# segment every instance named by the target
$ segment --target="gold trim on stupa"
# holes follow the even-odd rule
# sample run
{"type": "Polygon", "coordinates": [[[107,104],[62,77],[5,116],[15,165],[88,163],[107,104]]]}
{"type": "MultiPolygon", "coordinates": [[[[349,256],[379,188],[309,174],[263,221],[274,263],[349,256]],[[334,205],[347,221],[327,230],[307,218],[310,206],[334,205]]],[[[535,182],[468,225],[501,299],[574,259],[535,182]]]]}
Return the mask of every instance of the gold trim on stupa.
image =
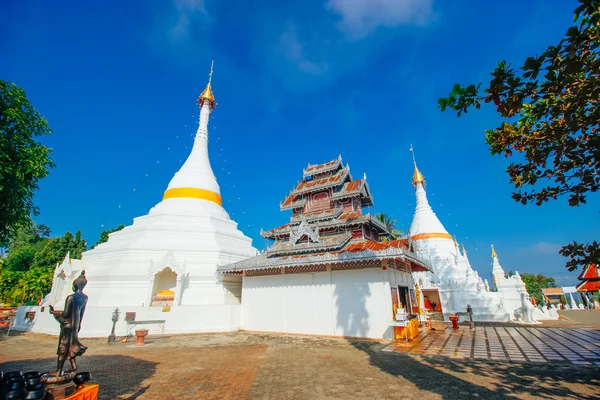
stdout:
{"type": "Polygon", "coordinates": [[[493,243],[491,246],[492,250],[492,257],[497,257],[497,254],[494,248],[494,247],[493,243]]]}

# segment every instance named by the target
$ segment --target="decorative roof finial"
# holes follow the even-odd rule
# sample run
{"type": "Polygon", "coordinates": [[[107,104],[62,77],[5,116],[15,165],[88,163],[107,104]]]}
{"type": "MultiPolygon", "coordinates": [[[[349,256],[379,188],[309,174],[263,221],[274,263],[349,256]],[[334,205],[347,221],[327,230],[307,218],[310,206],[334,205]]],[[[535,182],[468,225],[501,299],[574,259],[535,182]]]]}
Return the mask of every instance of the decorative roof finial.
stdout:
{"type": "Polygon", "coordinates": [[[211,86],[212,76],[213,73],[214,59],[211,64],[211,69],[209,75],[209,79],[208,83],[206,87],[197,100],[197,103],[200,108],[203,106],[206,100],[213,110],[216,106],[215,98],[214,97],[211,86]]]}
{"type": "Polygon", "coordinates": [[[459,243],[458,243],[455,235],[453,236],[454,240],[455,247],[459,248],[459,243]]]}
{"type": "Polygon", "coordinates": [[[497,257],[497,254],[494,248],[494,247],[493,243],[491,246],[492,250],[492,256],[493,258],[497,257]]]}
{"type": "Polygon", "coordinates": [[[414,153],[414,150],[411,143],[410,148],[410,150],[412,154],[414,166],[414,171],[413,175],[412,180],[413,185],[416,185],[418,183],[425,184],[426,182],[423,175],[422,174],[417,167],[416,161],[414,153]]]}
{"type": "Polygon", "coordinates": [[[464,243],[462,246],[462,251],[463,255],[466,255],[467,252],[464,246],[464,243]]]}

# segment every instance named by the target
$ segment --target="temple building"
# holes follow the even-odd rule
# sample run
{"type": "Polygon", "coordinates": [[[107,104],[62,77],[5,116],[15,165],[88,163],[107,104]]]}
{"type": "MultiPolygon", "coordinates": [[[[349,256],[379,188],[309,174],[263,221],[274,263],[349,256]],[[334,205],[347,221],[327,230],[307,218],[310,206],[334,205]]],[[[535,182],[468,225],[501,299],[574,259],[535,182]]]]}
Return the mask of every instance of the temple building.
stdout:
{"type": "MultiPolygon", "coordinates": [[[[425,188],[426,182],[414,160],[414,170],[412,181],[416,196],[416,206],[414,216],[409,231],[411,249],[432,267],[432,272],[414,272],[414,278],[425,296],[425,308],[441,319],[448,321],[450,316],[456,313],[465,313],[469,304],[473,310],[473,321],[517,321],[515,311],[522,307],[529,307],[529,300],[525,285],[518,273],[508,278],[500,264],[497,254],[492,245],[492,270],[496,291],[491,290],[488,281],[481,278],[471,265],[465,249],[460,250],[457,242],[445,228],[432,209],[428,201],[425,188]]],[[[542,311],[537,308],[533,315],[538,319],[551,319],[542,311]]]]}
{"type": "Polygon", "coordinates": [[[580,282],[576,287],[577,292],[586,293],[592,293],[600,291],[600,277],[599,268],[597,264],[588,264],[583,270],[581,274],[577,278],[580,282]]]}
{"type": "MultiPolygon", "coordinates": [[[[126,328],[124,317],[127,313],[129,320],[157,322],[143,327],[155,331],[174,333],[215,331],[232,331],[240,328],[241,301],[241,275],[216,275],[217,266],[245,259],[259,253],[251,244],[251,239],[243,234],[222,206],[220,188],[210,164],[208,152],[208,128],[210,116],[216,105],[210,81],[196,102],[200,109],[199,123],[190,155],[169,183],[160,202],[145,215],[134,219],[133,224],[109,235],[108,241],[84,253],[81,260],[70,260],[68,256],[56,269],[51,293],[41,306],[51,305],[62,310],[66,296],[71,292],[72,281],[84,268],[89,282],[85,291],[89,298],[80,336],[106,336],[111,332],[113,312],[117,307],[122,315],[116,325],[117,335],[124,335],[126,328]]],[[[20,313],[36,311],[35,318],[24,319],[18,316],[14,329],[28,330],[57,334],[59,327],[48,312],[38,307],[21,307],[20,313]]]]}
{"type": "Polygon", "coordinates": [[[246,330],[376,338],[395,337],[390,325],[400,310],[410,316],[420,313],[422,300],[410,274],[417,271],[429,271],[427,264],[408,249],[408,240],[381,241],[390,234],[386,225],[369,214],[362,213],[363,208],[374,204],[366,177],[355,180],[350,173],[349,165],[344,167],[341,156],[334,160],[320,165],[309,165],[303,170],[302,179],[280,205],[280,210],[291,210],[290,221],[282,226],[260,233],[273,244],[260,255],[218,268],[218,273],[224,276],[242,276],[242,298],[243,308],[241,326],[246,330]]]}

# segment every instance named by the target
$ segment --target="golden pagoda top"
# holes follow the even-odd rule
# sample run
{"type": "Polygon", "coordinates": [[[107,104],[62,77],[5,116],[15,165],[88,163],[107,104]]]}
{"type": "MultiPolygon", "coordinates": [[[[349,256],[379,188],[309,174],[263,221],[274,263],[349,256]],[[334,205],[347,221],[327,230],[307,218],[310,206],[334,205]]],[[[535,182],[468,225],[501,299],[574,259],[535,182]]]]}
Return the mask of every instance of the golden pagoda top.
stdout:
{"type": "Polygon", "coordinates": [[[492,250],[492,257],[497,257],[497,254],[494,248],[494,247],[493,243],[491,246],[492,250]]]}
{"type": "Polygon", "coordinates": [[[212,93],[211,82],[212,79],[214,60],[211,64],[211,68],[209,76],[209,81],[206,87],[197,100],[197,103],[199,107],[203,106],[204,102],[208,101],[209,105],[213,110],[216,106],[215,98],[213,92],[212,93]]]}
{"type": "Polygon", "coordinates": [[[413,185],[415,185],[419,183],[425,184],[426,183],[425,179],[423,175],[419,170],[417,166],[413,148],[411,143],[410,150],[411,152],[413,157],[414,169],[412,180],[413,185]]]}

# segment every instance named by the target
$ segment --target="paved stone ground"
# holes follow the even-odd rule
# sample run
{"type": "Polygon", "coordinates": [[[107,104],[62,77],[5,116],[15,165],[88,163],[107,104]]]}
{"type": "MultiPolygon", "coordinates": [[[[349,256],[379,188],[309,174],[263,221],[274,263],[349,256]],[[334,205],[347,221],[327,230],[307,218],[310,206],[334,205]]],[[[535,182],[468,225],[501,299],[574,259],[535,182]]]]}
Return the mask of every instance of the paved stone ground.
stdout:
{"type": "MultiPolygon", "coordinates": [[[[242,332],[230,334],[213,334],[148,338],[149,345],[142,348],[121,344],[109,345],[103,340],[82,340],[90,348],[79,361],[81,370],[93,372],[93,381],[101,385],[100,399],[326,399],[452,399],[475,398],[489,399],[514,398],[598,399],[600,383],[600,368],[562,362],[532,363],[509,363],[502,360],[487,361],[383,352],[385,343],[367,341],[257,334],[242,332]]],[[[51,370],[55,365],[56,338],[42,335],[24,334],[0,338],[0,370],[51,370]]]]}
{"type": "Polygon", "coordinates": [[[499,361],[540,363],[557,362],[566,362],[578,365],[600,366],[600,331],[592,329],[562,328],[522,326],[505,326],[497,325],[478,326],[474,331],[463,325],[457,330],[450,328],[427,332],[425,331],[412,341],[408,342],[393,342],[383,350],[385,351],[424,355],[441,355],[447,357],[460,359],[467,358],[499,361]]]}

